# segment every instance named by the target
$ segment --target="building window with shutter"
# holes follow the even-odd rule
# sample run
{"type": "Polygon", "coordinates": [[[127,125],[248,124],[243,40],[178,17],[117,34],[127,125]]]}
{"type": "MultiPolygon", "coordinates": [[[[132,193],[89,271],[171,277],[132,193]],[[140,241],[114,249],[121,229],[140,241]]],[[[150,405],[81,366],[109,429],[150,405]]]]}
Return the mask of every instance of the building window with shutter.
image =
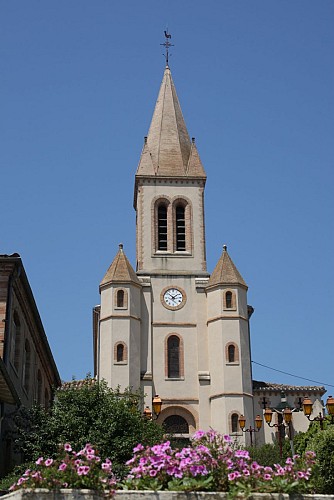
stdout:
{"type": "Polygon", "coordinates": [[[234,291],[228,290],[224,292],[223,299],[223,309],[226,310],[236,310],[236,295],[234,291]]]}
{"type": "Polygon", "coordinates": [[[232,433],[238,433],[238,423],[239,415],[237,413],[233,413],[231,416],[231,429],[232,433]]]}
{"type": "Polygon", "coordinates": [[[165,203],[161,203],[158,205],[157,216],[157,227],[158,225],[157,232],[157,250],[163,251],[167,251],[168,247],[168,229],[167,210],[167,206],[165,203]]]}

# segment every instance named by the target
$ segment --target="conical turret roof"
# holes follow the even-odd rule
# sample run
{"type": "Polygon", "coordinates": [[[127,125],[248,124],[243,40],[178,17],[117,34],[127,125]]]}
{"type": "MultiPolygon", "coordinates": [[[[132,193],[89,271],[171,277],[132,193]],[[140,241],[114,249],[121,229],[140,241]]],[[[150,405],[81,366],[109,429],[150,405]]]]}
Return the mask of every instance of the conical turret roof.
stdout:
{"type": "Polygon", "coordinates": [[[227,247],[228,246],[224,245],[222,254],[213,272],[210,277],[207,287],[219,285],[240,285],[247,288],[247,286],[245,282],[232,260],[227,251],[227,247]]]}
{"type": "Polygon", "coordinates": [[[123,246],[121,243],[119,246],[119,250],[99,286],[102,286],[114,282],[124,283],[131,282],[138,284],[141,284],[133,268],[127,258],[123,250],[123,246]]]}
{"type": "Polygon", "coordinates": [[[158,97],[147,137],[144,146],[136,175],[137,177],[144,176],[181,177],[194,177],[207,178],[195,145],[190,139],[181,109],[171,74],[170,68],[166,66],[158,97]]]}

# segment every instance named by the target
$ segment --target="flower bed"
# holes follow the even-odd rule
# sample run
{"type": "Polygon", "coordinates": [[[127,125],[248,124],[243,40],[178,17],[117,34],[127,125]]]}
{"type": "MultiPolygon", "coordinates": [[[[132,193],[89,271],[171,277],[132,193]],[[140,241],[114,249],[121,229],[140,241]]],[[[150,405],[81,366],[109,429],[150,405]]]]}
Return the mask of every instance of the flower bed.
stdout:
{"type": "Polygon", "coordinates": [[[117,482],[112,472],[112,465],[109,459],[102,461],[93,447],[89,443],[79,452],[73,451],[69,443],[65,443],[61,455],[56,459],[39,457],[35,468],[27,470],[11,488],[13,498],[22,498],[33,494],[32,488],[39,493],[38,498],[44,498],[48,491],[40,489],[46,487],[55,498],[77,498],[72,491],[84,488],[96,491],[96,496],[111,496],[116,493],[119,498],[147,498],[149,489],[156,498],[199,498],[207,496],[214,498],[236,498],[248,498],[258,493],[266,494],[268,499],[272,493],[303,494],[312,490],[311,475],[315,460],[314,452],[306,452],[304,457],[295,456],[287,459],[284,465],[276,464],[272,467],[265,467],[252,460],[246,450],[233,447],[230,437],[221,435],[213,431],[206,432],[200,431],[194,435],[191,445],[182,449],[173,449],[168,441],[148,448],[138,444],[134,449],[134,455],[127,463],[129,473],[125,480],[117,482]]]}

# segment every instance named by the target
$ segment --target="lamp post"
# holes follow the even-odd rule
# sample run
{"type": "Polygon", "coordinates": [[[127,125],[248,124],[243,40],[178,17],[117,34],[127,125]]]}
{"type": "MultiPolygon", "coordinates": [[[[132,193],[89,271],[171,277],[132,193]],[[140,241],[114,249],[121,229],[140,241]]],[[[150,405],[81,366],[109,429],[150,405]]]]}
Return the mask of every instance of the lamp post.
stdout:
{"type": "Polygon", "coordinates": [[[273,412],[270,408],[266,408],[264,413],[264,417],[266,422],[269,426],[270,427],[276,427],[278,430],[279,442],[280,454],[280,458],[282,458],[282,432],[285,428],[289,428],[289,432],[290,430],[290,426],[292,419],[292,411],[290,408],[286,407],[287,408],[284,408],[283,412],[275,412],[277,413],[281,415],[282,415],[282,422],[271,424],[273,412]]]}
{"type": "MultiPolygon", "coordinates": [[[[161,412],[162,402],[162,401],[159,395],[155,395],[153,399],[152,400],[152,404],[153,412],[155,416],[156,420],[161,412]]],[[[153,419],[153,415],[151,410],[149,406],[146,406],[143,412],[143,418],[148,421],[153,419]]]]}
{"type": "MultiPolygon", "coordinates": [[[[310,421],[319,421],[321,430],[323,430],[323,421],[327,419],[326,418],[320,411],[319,413],[316,417],[312,418],[311,417],[313,406],[313,404],[310,398],[306,397],[303,401],[303,410],[305,415],[308,419],[310,421]]],[[[326,406],[328,413],[331,417],[331,424],[333,424],[334,422],[334,398],[331,396],[329,396],[326,403],[326,406]]]]}
{"type": "Polygon", "coordinates": [[[262,426],[262,420],[260,416],[261,415],[257,415],[255,419],[255,427],[254,429],[251,425],[249,428],[245,429],[246,423],[246,418],[242,415],[241,414],[238,420],[241,431],[245,433],[249,431],[250,436],[251,446],[253,446],[253,436],[252,438],[253,433],[259,432],[262,426]]]}

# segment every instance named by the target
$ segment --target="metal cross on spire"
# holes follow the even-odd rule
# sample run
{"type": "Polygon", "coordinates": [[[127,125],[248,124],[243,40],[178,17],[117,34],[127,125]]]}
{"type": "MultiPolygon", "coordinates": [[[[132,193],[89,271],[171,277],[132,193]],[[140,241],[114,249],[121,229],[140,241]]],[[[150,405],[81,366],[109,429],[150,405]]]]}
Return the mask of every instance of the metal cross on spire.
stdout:
{"type": "Polygon", "coordinates": [[[171,35],[168,31],[168,27],[164,32],[165,38],[165,42],[159,45],[165,46],[166,52],[163,54],[166,60],[166,66],[168,66],[169,60],[169,48],[174,45],[170,43],[171,35]]]}

